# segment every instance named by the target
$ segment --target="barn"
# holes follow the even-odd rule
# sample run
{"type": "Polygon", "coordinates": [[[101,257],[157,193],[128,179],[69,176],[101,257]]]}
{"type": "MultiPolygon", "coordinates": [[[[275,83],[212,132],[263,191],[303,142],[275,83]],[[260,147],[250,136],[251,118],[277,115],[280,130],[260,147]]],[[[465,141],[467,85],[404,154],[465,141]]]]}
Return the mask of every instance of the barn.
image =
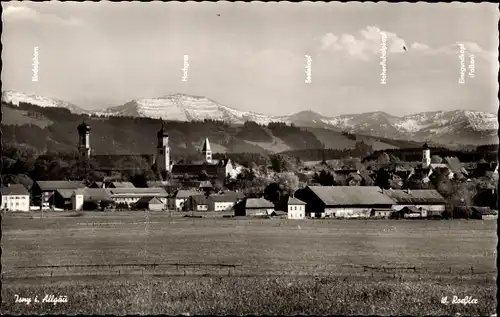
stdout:
{"type": "Polygon", "coordinates": [[[139,209],[144,209],[154,211],[161,211],[165,209],[166,204],[156,197],[141,197],[136,203],[136,208],[139,209]]]}
{"type": "Polygon", "coordinates": [[[255,216],[272,215],[274,211],[274,204],[267,200],[263,198],[246,198],[234,206],[235,212],[235,216],[255,216]]]}
{"type": "Polygon", "coordinates": [[[390,209],[395,202],[384,194],[381,188],[374,186],[308,186],[295,192],[295,197],[306,202],[306,214],[312,218],[334,217],[339,218],[349,218],[370,217],[372,209],[390,209]]]}
{"type": "Polygon", "coordinates": [[[411,190],[396,190],[390,189],[383,192],[395,202],[392,209],[397,212],[401,210],[405,207],[413,207],[421,211],[421,217],[440,217],[445,210],[445,200],[435,189],[411,190]]]}

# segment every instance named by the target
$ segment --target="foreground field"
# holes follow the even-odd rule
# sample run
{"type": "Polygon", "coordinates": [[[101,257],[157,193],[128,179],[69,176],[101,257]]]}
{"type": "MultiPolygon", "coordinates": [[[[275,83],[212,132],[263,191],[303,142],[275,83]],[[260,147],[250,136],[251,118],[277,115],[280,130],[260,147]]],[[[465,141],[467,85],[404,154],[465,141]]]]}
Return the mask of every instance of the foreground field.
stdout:
{"type": "Polygon", "coordinates": [[[171,218],[159,213],[144,213],[127,216],[95,213],[76,217],[52,216],[42,219],[7,217],[2,218],[2,313],[86,313],[193,314],[412,314],[450,315],[457,312],[467,315],[487,315],[494,312],[496,305],[496,221],[337,221],[317,220],[311,221],[227,219],[199,219],[171,218]],[[68,296],[68,302],[55,305],[27,305],[15,302],[15,294],[26,297],[48,294],[68,296]],[[441,304],[442,296],[463,298],[468,295],[478,300],[476,304],[441,304]]]}

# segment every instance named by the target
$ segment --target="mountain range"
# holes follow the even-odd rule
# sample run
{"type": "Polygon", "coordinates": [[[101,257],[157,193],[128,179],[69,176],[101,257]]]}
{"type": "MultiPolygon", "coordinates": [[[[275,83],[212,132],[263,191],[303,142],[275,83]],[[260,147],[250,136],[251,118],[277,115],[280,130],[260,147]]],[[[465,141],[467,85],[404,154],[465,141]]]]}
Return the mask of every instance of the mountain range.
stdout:
{"type": "Polygon", "coordinates": [[[271,122],[282,122],[300,127],[329,129],[340,132],[399,140],[422,141],[430,141],[443,144],[468,144],[472,145],[498,143],[498,116],[492,113],[464,110],[423,112],[400,117],[391,115],[380,111],[376,112],[328,117],[310,110],[304,111],[289,115],[277,116],[270,116],[249,111],[243,111],[223,105],[206,97],[177,94],[156,98],[150,98],[136,99],[119,106],[110,107],[99,111],[93,111],[85,110],[71,103],[53,98],[5,90],[2,94],[2,101],[14,105],[25,102],[42,107],[53,107],[66,108],[76,114],[84,114],[111,117],[121,116],[136,117],[142,117],[187,122],[207,119],[224,121],[231,124],[242,124],[249,120],[265,125],[271,122]]]}

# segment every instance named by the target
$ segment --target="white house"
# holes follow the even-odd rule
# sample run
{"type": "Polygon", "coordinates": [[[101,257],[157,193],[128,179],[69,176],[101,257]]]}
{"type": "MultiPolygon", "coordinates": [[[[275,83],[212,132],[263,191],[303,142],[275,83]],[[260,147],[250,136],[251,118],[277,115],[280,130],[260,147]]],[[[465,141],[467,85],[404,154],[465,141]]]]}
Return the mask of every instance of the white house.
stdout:
{"type": "Polygon", "coordinates": [[[306,203],[298,199],[291,197],[290,196],[287,203],[288,219],[304,219],[305,217],[305,209],[306,203]]]}
{"type": "Polygon", "coordinates": [[[30,195],[27,189],[23,185],[19,184],[7,184],[7,186],[1,188],[1,197],[2,195],[1,204],[1,211],[30,211],[30,195]]]}

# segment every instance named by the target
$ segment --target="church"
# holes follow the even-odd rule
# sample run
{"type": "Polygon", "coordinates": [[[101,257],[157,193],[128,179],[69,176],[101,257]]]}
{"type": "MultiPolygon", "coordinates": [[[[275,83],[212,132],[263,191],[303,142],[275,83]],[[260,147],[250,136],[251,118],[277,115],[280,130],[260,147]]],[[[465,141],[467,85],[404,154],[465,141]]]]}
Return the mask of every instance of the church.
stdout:
{"type": "MultiPolygon", "coordinates": [[[[196,181],[200,178],[206,178],[206,180],[218,180],[223,181],[228,175],[234,178],[235,169],[233,164],[230,159],[226,158],[219,160],[212,159],[212,152],[208,138],[205,138],[202,148],[199,150],[203,160],[184,165],[182,162],[176,163],[172,161],[170,155],[169,136],[162,121],[161,127],[157,134],[157,142],[156,153],[154,156],[145,154],[140,156],[147,159],[152,165],[152,169],[159,173],[169,172],[173,178],[182,181],[196,181]]],[[[83,122],[77,128],[79,136],[78,149],[81,157],[91,158],[90,137],[90,126],[83,122]]],[[[102,157],[108,159],[118,155],[91,155],[96,159],[102,157]]]]}

